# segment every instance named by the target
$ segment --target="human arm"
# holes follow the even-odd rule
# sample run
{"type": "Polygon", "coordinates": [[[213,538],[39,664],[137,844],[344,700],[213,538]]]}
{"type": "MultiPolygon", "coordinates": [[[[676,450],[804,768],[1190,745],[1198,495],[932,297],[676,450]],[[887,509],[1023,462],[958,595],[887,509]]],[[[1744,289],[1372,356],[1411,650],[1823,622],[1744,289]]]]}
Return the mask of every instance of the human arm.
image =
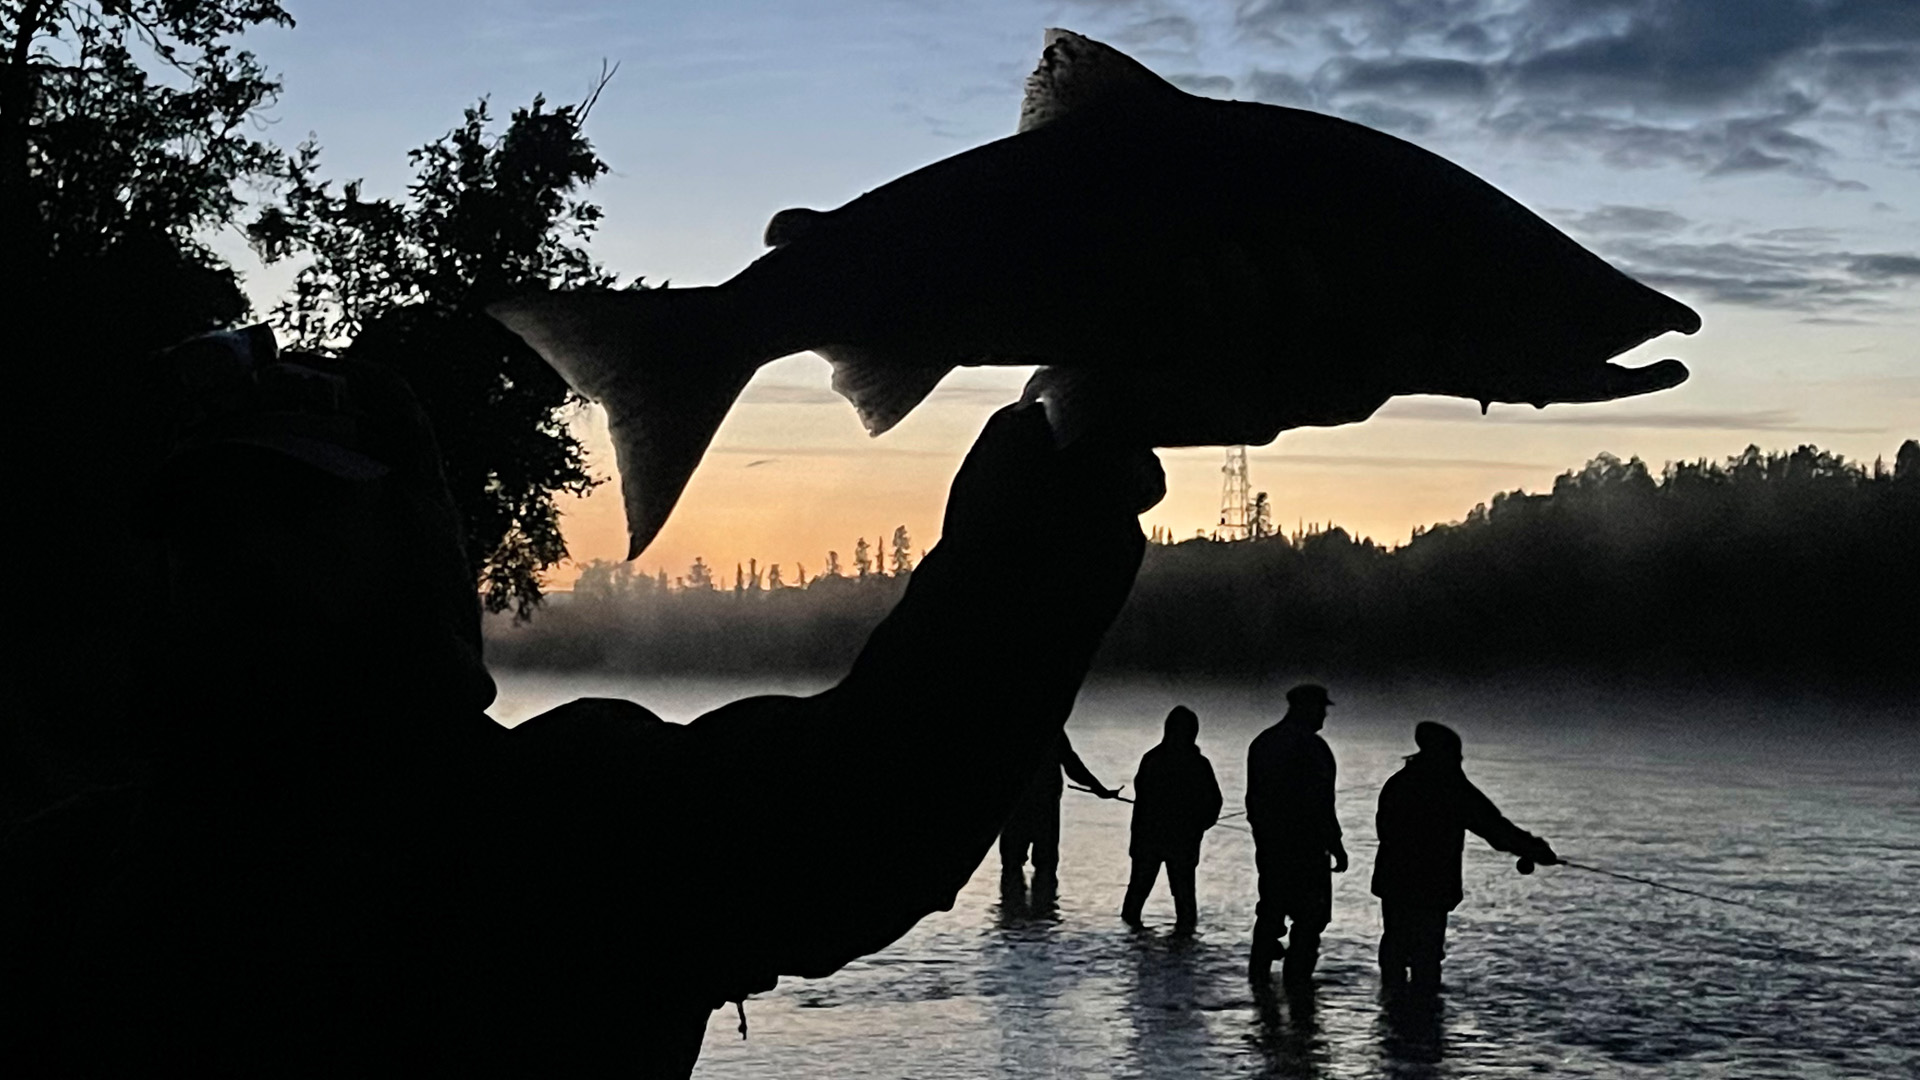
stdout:
{"type": "Polygon", "coordinates": [[[1211,827],[1218,822],[1220,812],[1223,806],[1223,796],[1210,763],[1203,757],[1200,762],[1204,782],[1201,801],[1196,816],[1198,825],[1202,831],[1211,827]]]}
{"type": "Polygon", "coordinates": [[[1110,790],[1092,773],[1079,756],[1064,733],[1060,740],[1060,764],[1069,779],[1083,786],[1102,799],[1112,799],[1117,797],[1120,791],[1116,788],[1110,790]]]}
{"type": "Polygon", "coordinates": [[[1337,782],[1337,764],[1331,752],[1323,742],[1318,742],[1319,748],[1324,755],[1324,789],[1320,794],[1320,802],[1325,807],[1324,834],[1327,838],[1327,852],[1332,858],[1332,870],[1336,873],[1344,873],[1349,867],[1349,858],[1342,842],[1342,830],[1338,818],[1336,804],[1337,782]]]}
{"type": "Polygon", "coordinates": [[[1059,766],[1062,729],[1100,639],[1125,600],[1144,549],[1136,514],[1159,493],[1153,459],[1080,443],[1058,450],[1038,408],[1003,410],[992,418],[954,480],[940,542],[914,572],[898,605],[872,634],[847,677],[825,693],[806,699],[760,698],[728,705],[688,726],[706,756],[701,804],[714,810],[701,824],[712,833],[740,837],[734,849],[703,857],[752,900],[729,931],[773,971],[816,977],[894,940],[928,912],[947,908],[978,865],[1035,769],[1059,766]],[[1082,554],[1072,574],[1033,576],[1011,572],[1035,543],[1073,543],[1082,554]],[[1142,466],[1154,469],[1145,499],[1138,485],[1142,466]]]}
{"type": "Polygon", "coordinates": [[[1497,850],[1520,856],[1523,861],[1553,866],[1560,861],[1547,841],[1517,826],[1504,816],[1487,796],[1462,774],[1460,781],[1463,791],[1464,826],[1497,850]]]}

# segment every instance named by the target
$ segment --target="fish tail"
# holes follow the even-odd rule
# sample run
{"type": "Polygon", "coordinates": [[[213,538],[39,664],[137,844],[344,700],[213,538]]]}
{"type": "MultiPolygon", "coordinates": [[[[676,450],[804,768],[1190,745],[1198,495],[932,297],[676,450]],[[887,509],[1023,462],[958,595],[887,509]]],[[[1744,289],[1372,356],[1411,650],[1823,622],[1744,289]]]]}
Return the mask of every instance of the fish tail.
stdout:
{"type": "Polygon", "coordinates": [[[732,299],[722,287],[674,289],[579,290],[530,295],[490,305],[487,312],[525,340],[579,393],[605,407],[615,452],[630,540],[628,559],[638,556],[660,531],[719,427],[751,376],[772,354],[741,339],[740,328],[752,322],[732,316],[732,299]]]}

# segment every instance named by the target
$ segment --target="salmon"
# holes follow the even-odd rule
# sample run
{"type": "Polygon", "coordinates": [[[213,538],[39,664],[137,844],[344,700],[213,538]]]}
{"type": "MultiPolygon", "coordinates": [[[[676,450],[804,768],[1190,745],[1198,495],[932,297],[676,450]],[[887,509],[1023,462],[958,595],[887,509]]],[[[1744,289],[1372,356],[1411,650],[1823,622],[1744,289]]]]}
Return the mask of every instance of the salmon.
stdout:
{"type": "Polygon", "coordinates": [[[1665,332],[1695,333],[1701,319],[1686,305],[1629,277],[1496,188],[1436,154],[1374,129],[1312,111],[1191,96],[1112,47],[1053,29],[1027,86],[1017,133],[922,167],[832,210],[785,209],[766,228],[767,253],[720,286],[552,292],[507,300],[488,309],[554,366],[581,395],[605,405],[617,457],[633,558],[656,536],[734,401],[761,364],[808,349],[831,361],[834,385],[876,437],[905,417],[957,365],[1035,365],[1023,397],[1043,403],[1057,439],[1096,437],[1149,446],[1264,445],[1286,429],[1363,421],[1395,394],[1435,394],[1511,403],[1597,402],[1670,388],[1689,374],[1677,359],[1627,369],[1611,359],[1665,332]]]}

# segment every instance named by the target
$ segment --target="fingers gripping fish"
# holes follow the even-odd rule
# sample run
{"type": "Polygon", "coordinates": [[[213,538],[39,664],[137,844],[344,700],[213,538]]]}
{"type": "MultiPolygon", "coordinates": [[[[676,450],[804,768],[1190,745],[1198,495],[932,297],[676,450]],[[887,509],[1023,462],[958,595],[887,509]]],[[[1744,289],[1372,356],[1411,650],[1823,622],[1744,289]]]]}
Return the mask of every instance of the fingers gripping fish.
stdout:
{"type": "Polygon", "coordinates": [[[724,417],[758,366],[809,349],[833,363],[833,382],[876,436],[904,418],[956,365],[1039,365],[1025,396],[1043,402],[1058,439],[1094,433],[1151,446],[1266,444],[1285,429],[1363,421],[1392,395],[1421,393],[1530,404],[1601,401],[1668,388],[1688,377],[1677,359],[1628,370],[1609,359],[1667,331],[1694,333],[1701,321],[1689,307],[1628,277],[1484,181],[1427,150],[1361,125],[1304,110],[1201,98],[1179,90],[1114,48],[1055,29],[1027,86],[1018,133],[918,169],[831,211],[782,210],[766,229],[770,251],[724,284],[708,288],[557,292],[507,301],[489,309],[609,414],[634,557],[656,536],[724,417]]]}

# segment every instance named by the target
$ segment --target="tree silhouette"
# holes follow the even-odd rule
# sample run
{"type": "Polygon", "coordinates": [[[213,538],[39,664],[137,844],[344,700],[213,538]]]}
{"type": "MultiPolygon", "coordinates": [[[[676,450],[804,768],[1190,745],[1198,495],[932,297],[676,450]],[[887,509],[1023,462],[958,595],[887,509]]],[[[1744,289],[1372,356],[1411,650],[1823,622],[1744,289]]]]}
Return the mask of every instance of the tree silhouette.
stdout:
{"type": "Polygon", "coordinates": [[[151,653],[166,567],[153,563],[156,518],[138,498],[173,443],[170,369],[151,361],[152,353],[195,333],[231,326],[249,312],[235,274],[206,241],[244,211],[243,193],[277,162],[275,149],[255,136],[258,111],[272,103],[280,85],[235,39],[257,25],[291,25],[291,18],[272,0],[9,0],[0,7],[0,262],[9,280],[0,293],[0,322],[7,327],[10,381],[4,403],[12,445],[17,507],[59,507],[61,555],[86,573],[28,575],[15,602],[43,620],[13,657],[21,677],[15,705],[0,722],[0,815],[42,806],[87,785],[124,782],[138,774],[142,745],[134,733],[153,730],[155,680],[139,667],[151,653]],[[76,484],[106,482],[111,495],[75,498],[76,484]]]}
{"type": "Polygon", "coordinates": [[[686,587],[690,590],[711,590],[716,586],[710,569],[703,561],[701,557],[696,556],[689,569],[686,579],[686,587]]]}
{"type": "Polygon", "coordinates": [[[581,130],[593,102],[550,109],[539,96],[496,133],[486,100],[467,110],[459,127],[408,154],[415,174],[405,199],[363,199],[358,180],[335,187],[320,177],[319,148],[309,141],[284,163],[279,204],[266,209],[247,230],[256,250],[269,262],[301,255],[308,259],[273,318],[299,348],[340,351],[387,366],[408,380],[434,424],[451,489],[466,523],[468,559],[492,612],[512,607],[523,617],[540,598],[539,575],[566,556],[554,495],[583,494],[594,485],[564,414],[573,399],[565,383],[523,341],[483,313],[487,304],[532,289],[610,285],[614,279],[591,260],[583,246],[600,220],[599,207],[573,196],[607,170],[581,130]]]}
{"type": "MultiPolygon", "coordinates": [[[[1857,689],[1920,681],[1910,656],[1920,623],[1910,597],[1920,594],[1920,443],[1907,440],[1891,469],[1870,469],[1812,446],[1768,454],[1754,447],[1723,461],[1674,462],[1656,472],[1640,460],[1604,454],[1558,478],[1547,493],[1499,492],[1455,522],[1416,530],[1410,542],[1391,549],[1327,523],[1244,543],[1192,540],[1149,547],[1132,596],[1102,647],[1101,667],[1199,677],[1270,677],[1303,671],[1396,677],[1412,673],[1500,677],[1549,669],[1698,681],[1705,678],[1857,689]]],[[[905,577],[872,573],[870,553],[865,578],[822,578],[769,604],[731,605],[721,621],[704,605],[658,594],[634,597],[646,615],[582,605],[549,614],[537,632],[497,640],[492,656],[505,664],[592,666],[605,656],[648,671],[828,670],[850,659],[846,644],[872,630],[905,577]]]]}
{"type": "Polygon", "coordinates": [[[854,550],[855,577],[859,579],[866,579],[874,568],[869,546],[863,536],[857,540],[854,550]]]}
{"type": "Polygon", "coordinates": [[[233,222],[243,206],[237,184],[275,168],[280,154],[251,135],[246,122],[275,99],[280,87],[248,50],[235,51],[230,39],[261,23],[291,26],[293,19],[273,0],[120,0],[108,4],[15,0],[0,18],[0,41],[6,60],[0,95],[0,225],[14,254],[66,261],[103,258],[127,243],[160,246],[178,263],[232,276],[203,243],[206,231],[233,222]],[[156,76],[136,58],[136,50],[161,72],[156,76]]]}
{"type": "Polygon", "coordinates": [[[911,542],[907,528],[902,525],[897,527],[892,536],[890,557],[891,561],[890,568],[892,573],[896,575],[908,573],[913,569],[913,561],[911,553],[911,542]]]}

